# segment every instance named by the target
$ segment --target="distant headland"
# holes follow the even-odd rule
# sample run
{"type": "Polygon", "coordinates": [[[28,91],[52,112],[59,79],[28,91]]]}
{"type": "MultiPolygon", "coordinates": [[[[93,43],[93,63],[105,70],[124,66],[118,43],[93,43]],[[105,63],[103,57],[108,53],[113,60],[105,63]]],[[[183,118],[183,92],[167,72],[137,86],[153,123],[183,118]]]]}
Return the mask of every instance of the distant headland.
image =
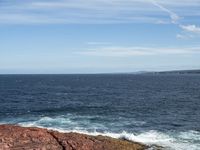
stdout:
{"type": "Polygon", "coordinates": [[[196,70],[179,70],[165,71],[151,72],[139,72],[142,74],[200,74],[200,69],[196,70]]]}

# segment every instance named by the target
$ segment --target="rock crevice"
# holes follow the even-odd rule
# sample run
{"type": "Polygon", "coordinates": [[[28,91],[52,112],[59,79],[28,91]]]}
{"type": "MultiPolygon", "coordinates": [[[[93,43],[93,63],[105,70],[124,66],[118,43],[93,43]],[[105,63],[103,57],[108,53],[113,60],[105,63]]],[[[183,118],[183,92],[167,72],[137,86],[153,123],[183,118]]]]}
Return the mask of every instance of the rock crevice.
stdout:
{"type": "Polygon", "coordinates": [[[46,131],[55,139],[62,149],[60,150],[66,150],[64,144],[63,146],[62,141],[59,140],[53,133],[53,132],[46,131]]]}

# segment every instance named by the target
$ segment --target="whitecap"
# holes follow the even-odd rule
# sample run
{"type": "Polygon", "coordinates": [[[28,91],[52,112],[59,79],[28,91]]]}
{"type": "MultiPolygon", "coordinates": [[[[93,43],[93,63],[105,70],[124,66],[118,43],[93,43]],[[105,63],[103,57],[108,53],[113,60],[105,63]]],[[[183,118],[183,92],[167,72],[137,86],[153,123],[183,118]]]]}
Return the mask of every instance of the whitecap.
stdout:
{"type": "Polygon", "coordinates": [[[69,115],[65,116],[49,117],[43,117],[35,121],[23,122],[19,123],[19,125],[23,126],[32,127],[36,127],[47,128],[52,130],[56,130],[60,132],[74,132],[96,136],[99,135],[107,136],[115,138],[126,139],[130,141],[135,141],[141,143],[143,143],[150,146],[156,145],[164,147],[164,149],[169,150],[200,150],[200,132],[191,130],[183,132],[162,132],[154,130],[145,131],[145,132],[140,131],[140,133],[132,133],[125,131],[118,133],[114,132],[110,132],[111,130],[107,127],[102,124],[98,123],[92,123],[83,117],[83,119],[79,120],[74,120],[75,116],[69,115]],[[100,133],[99,129],[102,129],[100,133]]]}

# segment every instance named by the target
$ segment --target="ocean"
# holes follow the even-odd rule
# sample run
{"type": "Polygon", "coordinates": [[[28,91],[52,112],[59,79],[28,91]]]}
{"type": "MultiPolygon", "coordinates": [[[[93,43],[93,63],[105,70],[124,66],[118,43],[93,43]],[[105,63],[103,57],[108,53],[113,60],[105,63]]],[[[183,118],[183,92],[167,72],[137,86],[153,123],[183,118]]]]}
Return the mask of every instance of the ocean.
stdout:
{"type": "Polygon", "coordinates": [[[17,124],[23,126],[43,127],[56,130],[63,132],[76,132],[94,135],[103,135],[135,141],[144,143],[148,145],[157,145],[162,146],[167,150],[200,150],[200,75],[194,75],[190,74],[182,75],[164,74],[160,75],[146,74],[109,74],[77,75],[0,75],[0,124],[17,124]]]}

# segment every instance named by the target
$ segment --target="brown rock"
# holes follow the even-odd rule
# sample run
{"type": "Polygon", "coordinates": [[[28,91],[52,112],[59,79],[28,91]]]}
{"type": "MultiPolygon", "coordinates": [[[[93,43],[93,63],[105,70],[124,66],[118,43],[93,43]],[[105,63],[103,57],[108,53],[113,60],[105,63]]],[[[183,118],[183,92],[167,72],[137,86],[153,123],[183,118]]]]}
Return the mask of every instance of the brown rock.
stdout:
{"type": "Polygon", "coordinates": [[[11,125],[0,125],[0,150],[143,150],[147,148],[147,146],[134,142],[127,141],[108,137],[100,136],[91,136],[82,134],[74,133],[62,133],[55,131],[45,129],[37,128],[28,128],[11,125]]]}

